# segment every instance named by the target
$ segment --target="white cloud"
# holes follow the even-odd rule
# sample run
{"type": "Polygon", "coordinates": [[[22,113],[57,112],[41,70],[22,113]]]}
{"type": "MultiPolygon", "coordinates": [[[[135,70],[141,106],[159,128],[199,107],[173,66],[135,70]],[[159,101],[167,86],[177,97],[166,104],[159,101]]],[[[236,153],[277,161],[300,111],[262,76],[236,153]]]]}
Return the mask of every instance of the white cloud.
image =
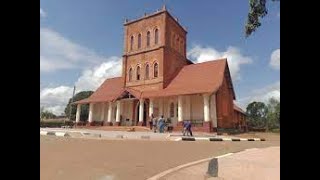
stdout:
{"type": "Polygon", "coordinates": [[[40,10],[40,17],[44,17],[42,18],[46,17],[46,13],[41,7],[40,10]]]}
{"type": "Polygon", "coordinates": [[[235,103],[245,110],[248,104],[254,101],[257,101],[267,103],[270,98],[274,98],[280,101],[280,81],[279,81],[275,83],[264,87],[259,89],[256,89],[252,91],[250,96],[237,100],[235,103]]]}
{"type": "Polygon", "coordinates": [[[76,86],[79,91],[82,90],[94,90],[98,88],[105,80],[105,79],[115,77],[121,76],[121,67],[122,63],[121,58],[115,56],[113,57],[108,58],[108,61],[101,64],[91,69],[84,70],[82,74],[78,79],[76,83],[76,86]]]}
{"type": "Polygon", "coordinates": [[[269,65],[274,69],[279,70],[280,68],[280,49],[277,49],[273,51],[270,58],[270,62],[269,65]]]}
{"type": "MultiPolygon", "coordinates": [[[[105,79],[113,77],[117,77],[121,75],[121,65],[122,63],[121,58],[113,56],[107,59],[107,61],[91,69],[87,69],[82,72],[82,74],[75,83],[76,87],[76,93],[81,91],[88,90],[96,90],[105,80],[105,79]]],[[[45,107],[45,109],[50,111],[57,115],[59,115],[64,112],[64,108],[65,108],[68,101],[72,96],[73,91],[73,87],[64,86],[60,86],[51,88],[51,87],[44,88],[40,84],[40,105],[45,107]]]]}
{"type": "Polygon", "coordinates": [[[73,69],[77,68],[81,69],[85,67],[96,65],[103,62],[108,60],[103,57],[98,55],[93,51],[89,49],[75,43],[64,37],[58,33],[48,28],[40,28],[40,72],[53,72],[64,69],[73,69]]]}
{"type": "Polygon", "coordinates": [[[240,69],[241,65],[248,64],[252,63],[252,59],[249,57],[242,54],[238,48],[232,46],[228,47],[226,51],[222,52],[219,51],[211,47],[204,47],[197,45],[196,45],[189,51],[188,51],[187,55],[190,60],[192,60],[197,63],[219,59],[223,58],[227,58],[230,71],[233,80],[239,80],[240,78],[240,69]]]}

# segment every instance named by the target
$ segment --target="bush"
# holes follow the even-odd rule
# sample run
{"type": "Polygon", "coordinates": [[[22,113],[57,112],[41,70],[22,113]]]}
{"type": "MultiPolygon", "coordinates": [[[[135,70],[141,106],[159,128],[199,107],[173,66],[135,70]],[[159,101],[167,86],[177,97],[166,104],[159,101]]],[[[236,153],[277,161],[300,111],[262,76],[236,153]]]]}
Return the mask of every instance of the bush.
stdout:
{"type": "Polygon", "coordinates": [[[46,127],[55,128],[59,128],[63,126],[73,126],[74,124],[74,122],[72,121],[66,121],[65,123],[62,121],[41,121],[40,123],[40,127],[46,127]]]}

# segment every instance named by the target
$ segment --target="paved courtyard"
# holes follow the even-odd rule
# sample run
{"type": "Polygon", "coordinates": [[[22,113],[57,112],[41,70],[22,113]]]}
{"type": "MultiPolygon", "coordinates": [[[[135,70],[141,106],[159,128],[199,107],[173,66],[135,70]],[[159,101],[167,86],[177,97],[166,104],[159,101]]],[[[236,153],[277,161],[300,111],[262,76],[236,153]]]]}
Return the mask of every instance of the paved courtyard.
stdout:
{"type": "Polygon", "coordinates": [[[223,154],[230,152],[237,152],[245,149],[254,147],[259,148],[263,147],[276,146],[280,145],[279,137],[268,141],[240,142],[205,142],[201,141],[189,142],[160,141],[118,140],[94,139],[85,139],[62,137],[44,136],[40,136],[40,176],[42,180],[56,179],[63,180],[77,179],[108,180],[108,179],[119,180],[125,179],[138,180],[146,179],[165,170],[193,161],[223,154]]]}

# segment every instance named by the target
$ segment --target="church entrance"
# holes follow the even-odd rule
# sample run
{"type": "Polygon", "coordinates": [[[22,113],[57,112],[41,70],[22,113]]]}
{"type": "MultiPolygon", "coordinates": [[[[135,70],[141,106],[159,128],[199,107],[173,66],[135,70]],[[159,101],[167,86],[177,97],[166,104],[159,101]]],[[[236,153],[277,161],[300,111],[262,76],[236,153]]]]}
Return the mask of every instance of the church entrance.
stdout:
{"type": "MultiPolygon", "coordinates": [[[[144,102],[143,117],[143,121],[142,126],[147,126],[147,114],[148,116],[147,112],[148,108],[147,105],[149,105],[145,102],[144,102]]],[[[138,101],[136,105],[135,112],[136,116],[135,114],[135,123],[136,121],[135,125],[138,126],[139,120],[139,115],[140,113],[139,108],[140,102],[138,101]]]]}

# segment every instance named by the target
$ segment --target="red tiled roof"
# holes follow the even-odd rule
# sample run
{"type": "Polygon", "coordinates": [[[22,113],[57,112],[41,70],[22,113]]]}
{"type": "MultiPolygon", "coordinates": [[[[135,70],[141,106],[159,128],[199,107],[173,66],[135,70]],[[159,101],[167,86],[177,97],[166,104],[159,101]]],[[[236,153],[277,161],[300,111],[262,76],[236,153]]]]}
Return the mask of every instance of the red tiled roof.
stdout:
{"type": "Polygon", "coordinates": [[[234,104],[233,106],[234,110],[244,114],[246,114],[245,111],[244,112],[241,108],[234,104]]]}
{"type": "Polygon", "coordinates": [[[201,63],[188,65],[183,67],[177,75],[170,83],[165,89],[158,91],[147,91],[142,93],[142,98],[156,97],[165,96],[182,95],[202,93],[214,93],[219,89],[222,84],[227,61],[226,59],[221,59],[219,60],[209,61],[201,63]]]}
{"type": "Polygon", "coordinates": [[[76,102],[73,104],[84,104],[92,102],[103,102],[114,101],[122,95],[125,90],[137,98],[141,98],[161,97],[168,96],[183,95],[205,93],[213,93],[217,91],[222,84],[224,77],[225,70],[227,66],[227,59],[218,59],[220,60],[209,61],[201,63],[196,64],[192,64],[184,66],[177,75],[170,83],[165,89],[153,91],[145,91],[141,92],[130,88],[123,88],[123,81],[122,77],[108,79],[88,98],[76,102]]]}
{"type": "Polygon", "coordinates": [[[75,104],[84,104],[92,102],[94,103],[97,102],[103,102],[112,101],[118,97],[123,91],[123,84],[122,77],[115,77],[117,78],[113,78],[105,80],[99,88],[88,98],[75,102],[75,104]]]}

